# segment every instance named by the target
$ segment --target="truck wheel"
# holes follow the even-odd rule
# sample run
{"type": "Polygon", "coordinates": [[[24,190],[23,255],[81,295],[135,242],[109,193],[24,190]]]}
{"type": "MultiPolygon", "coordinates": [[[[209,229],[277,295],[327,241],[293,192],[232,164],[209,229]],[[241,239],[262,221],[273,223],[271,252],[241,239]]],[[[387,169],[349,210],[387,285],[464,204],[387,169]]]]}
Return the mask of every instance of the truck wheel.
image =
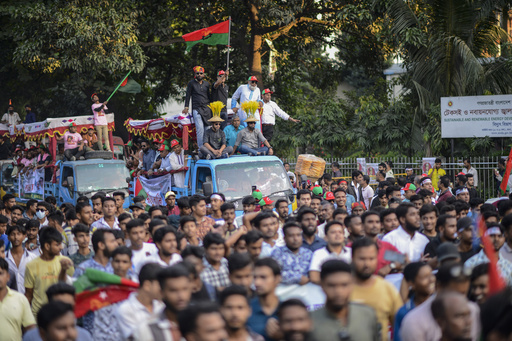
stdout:
{"type": "Polygon", "coordinates": [[[84,156],[86,160],[91,159],[101,159],[108,160],[112,159],[113,155],[112,152],[106,151],[88,151],[90,152],[86,152],[84,156]]]}

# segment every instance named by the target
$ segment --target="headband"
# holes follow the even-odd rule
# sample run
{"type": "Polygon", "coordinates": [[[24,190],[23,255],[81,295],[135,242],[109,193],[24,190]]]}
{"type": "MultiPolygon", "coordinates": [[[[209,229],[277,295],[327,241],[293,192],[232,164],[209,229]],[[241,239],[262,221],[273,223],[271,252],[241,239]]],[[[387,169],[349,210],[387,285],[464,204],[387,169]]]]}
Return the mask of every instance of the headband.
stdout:
{"type": "Polygon", "coordinates": [[[494,235],[499,234],[501,235],[502,233],[500,229],[501,228],[495,227],[490,227],[490,229],[489,227],[485,233],[486,236],[494,235]]]}
{"type": "Polygon", "coordinates": [[[224,201],[220,195],[218,194],[213,194],[212,196],[211,194],[210,201],[211,199],[215,199],[219,200],[224,201]]]}
{"type": "Polygon", "coordinates": [[[457,190],[456,191],[456,196],[460,194],[465,192],[469,192],[467,188],[465,187],[462,188],[457,190]]]}
{"type": "Polygon", "coordinates": [[[193,69],[194,72],[203,72],[204,74],[204,68],[201,66],[195,66],[193,69]]]}
{"type": "Polygon", "coordinates": [[[422,181],[421,184],[422,185],[426,184],[427,183],[432,183],[432,180],[430,179],[426,179],[422,181]]]}
{"type": "Polygon", "coordinates": [[[414,169],[412,168],[405,168],[405,171],[410,171],[408,170],[412,171],[414,169]]]}

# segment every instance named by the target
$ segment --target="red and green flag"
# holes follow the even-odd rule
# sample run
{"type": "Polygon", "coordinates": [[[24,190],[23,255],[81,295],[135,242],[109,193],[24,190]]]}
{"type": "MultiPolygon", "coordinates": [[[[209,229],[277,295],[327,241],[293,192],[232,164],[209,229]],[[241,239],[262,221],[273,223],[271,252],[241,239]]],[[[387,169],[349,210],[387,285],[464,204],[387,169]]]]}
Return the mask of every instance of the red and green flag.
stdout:
{"type": "Polygon", "coordinates": [[[129,93],[140,93],[142,89],[141,90],[141,85],[134,80],[130,78],[129,77],[132,71],[129,71],[125,77],[119,82],[115,89],[108,98],[107,101],[111,100],[110,99],[118,90],[122,92],[129,93]]]}
{"type": "Polygon", "coordinates": [[[478,229],[479,233],[483,246],[485,254],[489,260],[489,269],[488,271],[489,281],[488,285],[489,295],[495,294],[505,288],[506,284],[503,278],[500,274],[498,267],[498,258],[491,240],[487,232],[485,221],[483,215],[481,215],[478,221],[478,229]]]}
{"type": "Polygon", "coordinates": [[[189,51],[192,47],[198,43],[201,43],[209,45],[229,45],[230,20],[227,21],[205,28],[183,35],[182,37],[185,41],[187,45],[187,51],[189,51]]]}
{"type": "Polygon", "coordinates": [[[127,299],[129,295],[137,290],[139,284],[133,281],[111,274],[98,270],[88,268],[83,275],[78,278],[73,284],[76,290],[76,297],[75,314],[77,318],[83,316],[88,312],[98,310],[102,308],[127,299]]]}
{"type": "Polygon", "coordinates": [[[500,194],[504,195],[507,191],[508,182],[512,168],[512,147],[506,164],[506,168],[504,173],[500,187],[500,189],[502,193],[500,194]]]}

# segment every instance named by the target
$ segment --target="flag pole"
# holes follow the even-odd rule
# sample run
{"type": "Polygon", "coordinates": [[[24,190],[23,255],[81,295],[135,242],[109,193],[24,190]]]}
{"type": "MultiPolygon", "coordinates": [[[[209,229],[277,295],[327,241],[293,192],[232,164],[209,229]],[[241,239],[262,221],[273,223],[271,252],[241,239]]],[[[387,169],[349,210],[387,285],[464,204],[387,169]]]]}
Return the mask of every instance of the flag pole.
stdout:
{"type": "MultiPolygon", "coordinates": [[[[229,60],[230,48],[230,42],[231,24],[231,16],[229,16],[229,23],[228,38],[228,42],[227,49],[228,47],[227,56],[227,64],[226,71],[230,70],[229,69],[229,65],[230,59],[229,60]]],[[[226,78],[227,80],[227,77],[226,78]]]]}
{"type": "Polygon", "coordinates": [[[128,73],[121,81],[117,86],[113,92],[111,94],[106,101],[108,102],[111,98],[114,95],[121,85],[127,78],[131,73],[132,72],[131,69],[128,73]]]}

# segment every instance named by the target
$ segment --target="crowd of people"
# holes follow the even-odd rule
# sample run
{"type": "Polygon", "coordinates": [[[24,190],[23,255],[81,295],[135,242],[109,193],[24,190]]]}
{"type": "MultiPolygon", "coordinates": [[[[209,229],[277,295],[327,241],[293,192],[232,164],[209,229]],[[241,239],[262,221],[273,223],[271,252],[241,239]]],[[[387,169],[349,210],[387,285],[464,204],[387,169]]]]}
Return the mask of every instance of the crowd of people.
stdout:
{"type": "Polygon", "coordinates": [[[444,174],[437,179],[438,192],[434,189],[432,172],[417,179],[413,175],[395,180],[389,170],[383,169],[385,180],[380,181],[375,194],[368,192],[368,178],[358,171],[353,172],[351,181],[340,180],[334,164],[333,173],[325,174],[316,185],[303,184],[296,189],[297,209],[291,212],[286,198],[273,201],[257,190],[242,200],[243,214],[237,218],[235,205],[226,201],[222,193],[177,198],[172,190],[165,195],[166,206],[147,206],[143,197],[136,197],[128,210],[123,209],[125,192],[116,192],[110,197],[99,191],[90,198],[81,197],[75,206],[67,202],[57,207],[55,198],[48,196],[44,201],[30,200],[25,207],[17,206],[15,196],[3,195],[0,215],[0,327],[2,340],[304,340],[506,340],[512,333],[510,321],[512,293],[508,286],[512,280],[512,200],[503,197],[496,205],[484,203],[468,185],[467,175],[458,175],[455,184],[444,174]],[[93,269],[140,283],[138,289],[125,300],[90,311],[77,321],[74,314],[75,290],[73,284],[87,269],[93,269]],[[498,279],[507,286],[498,293],[492,292],[498,279]],[[492,250],[482,249],[483,237],[490,238],[492,250]],[[321,292],[321,302],[310,302],[314,292],[321,292]],[[485,226],[483,235],[478,234],[479,216],[485,226]],[[495,265],[489,261],[489,252],[499,259],[495,265]],[[491,275],[496,266],[498,277],[491,275]]]}

